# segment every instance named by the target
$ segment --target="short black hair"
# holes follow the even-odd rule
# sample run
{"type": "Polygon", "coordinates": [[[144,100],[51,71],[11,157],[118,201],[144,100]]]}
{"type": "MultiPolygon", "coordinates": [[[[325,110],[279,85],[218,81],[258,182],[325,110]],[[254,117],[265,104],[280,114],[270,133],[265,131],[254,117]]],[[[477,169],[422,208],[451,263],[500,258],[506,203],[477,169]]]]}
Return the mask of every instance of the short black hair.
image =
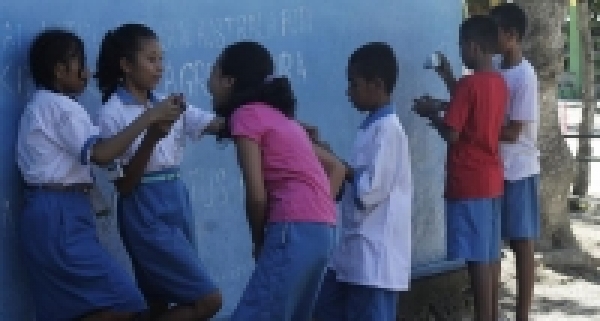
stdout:
{"type": "Polygon", "coordinates": [[[492,18],[496,21],[498,25],[502,30],[507,31],[513,30],[517,32],[519,40],[523,38],[526,32],[527,28],[528,21],[527,16],[523,9],[516,4],[512,3],[504,3],[499,5],[492,8],[489,13],[492,18]]]}
{"type": "Polygon", "coordinates": [[[460,41],[463,43],[469,42],[473,42],[477,44],[485,51],[489,53],[495,51],[497,47],[498,37],[498,27],[494,20],[488,16],[480,15],[475,15],[468,18],[461,24],[459,34],[460,41]]]}
{"type": "Polygon", "coordinates": [[[41,32],[36,36],[31,45],[29,51],[29,65],[30,73],[36,86],[48,89],[52,89],[53,84],[55,80],[54,69],[58,63],[67,63],[70,58],[79,58],[82,64],[85,65],[85,54],[83,41],[76,35],[69,31],[61,29],[48,29],[41,32]]]}
{"type": "Polygon", "coordinates": [[[387,93],[391,94],[396,84],[399,71],[398,63],[394,52],[389,44],[381,42],[370,42],[360,47],[353,52],[349,58],[348,69],[355,73],[362,78],[367,80],[382,79],[387,93]]]}

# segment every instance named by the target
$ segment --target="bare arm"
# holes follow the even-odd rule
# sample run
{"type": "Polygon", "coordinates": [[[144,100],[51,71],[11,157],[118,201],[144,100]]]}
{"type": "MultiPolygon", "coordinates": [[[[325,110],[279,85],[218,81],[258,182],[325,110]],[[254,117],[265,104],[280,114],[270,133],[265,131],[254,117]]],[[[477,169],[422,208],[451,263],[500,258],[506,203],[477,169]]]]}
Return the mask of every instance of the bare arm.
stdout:
{"type": "Polygon", "coordinates": [[[138,185],[143,175],[148,162],[153,152],[156,145],[164,135],[156,126],[151,126],[147,132],[135,153],[130,160],[128,165],[124,166],[123,171],[123,177],[117,180],[115,183],[116,188],[121,195],[126,195],[130,194],[134,187],[138,185]]]}
{"type": "Polygon", "coordinates": [[[225,121],[224,118],[220,117],[215,117],[206,127],[203,132],[206,134],[216,135],[220,133],[225,125],[225,121]]]}
{"type": "Polygon", "coordinates": [[[513,143],[517,141],[526,123],[526,122],[522,121],[511,120],[509,123],[502,127],[501,132],[500,139],[502,142],[513,143]]]}
{"type": "Polygon", "coordinates": [[[234,141],[236,146],[238,162],[242,171],[245,187],[245,203],[247,219],[249,224],[253,243],[255,247],[255,255],[261,249],[264,241],[264,232],[267,214],[267,196],[262,169],[261,147],[254,141],[248,138],[242,137],[236,137],[234,141]]]}
{"type": "Polygon", "coordinates": [[[440,57],[440,64],[435,70],[438,74],[445,84],[450,94],[453,94],[457,82],[456,78],[453,73],[451,65],[449,59],[445,55],[440,52],[437,53],[440,57]]]}

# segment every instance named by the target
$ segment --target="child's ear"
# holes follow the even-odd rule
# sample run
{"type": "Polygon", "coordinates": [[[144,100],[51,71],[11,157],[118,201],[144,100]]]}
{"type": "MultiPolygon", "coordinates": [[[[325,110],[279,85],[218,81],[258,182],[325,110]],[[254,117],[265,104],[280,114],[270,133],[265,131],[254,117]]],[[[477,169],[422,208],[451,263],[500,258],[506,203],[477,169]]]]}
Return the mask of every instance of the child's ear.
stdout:
{"type": "Polygon", "coordinates": [[[227,77],[223,77],[224,83],[227,88],[232,88],[234,86],[235,82],[235,78],[225,76],[227,77]]]}
{"type": "Polygon", "coordinates": [[[129,61],[124,57],[123,57],[119,60],[119,64],[121,71],[122,69],[123,74],[128,74],[130,71],[131,70],[129,61]]]}
{"type": "Polygon", "coordinates": [[[60,62],[54,65],[54,78],[56,79],[60,79],[64,78],[67,72],[67,67],[65,63],[60,63],[60,62]]]}

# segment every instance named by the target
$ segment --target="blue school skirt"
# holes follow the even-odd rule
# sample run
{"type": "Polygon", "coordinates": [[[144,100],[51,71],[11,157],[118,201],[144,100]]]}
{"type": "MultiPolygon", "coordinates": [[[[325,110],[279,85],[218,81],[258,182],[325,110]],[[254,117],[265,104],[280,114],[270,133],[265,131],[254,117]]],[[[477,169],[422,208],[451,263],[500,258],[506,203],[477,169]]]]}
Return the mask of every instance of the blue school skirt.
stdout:
{"type": "Polygon", "coordinates": [[[139,312],[146,309],[146,304],[140,291],[135,284],[133,277],[101,246],[97,235],[94,216],[88,196],[82,192],[37,190],[27,190],[25,194],[25,206],[18,223],[18,231],[23,261],[28,273],[31,292],[35,305],[37,320],[54,321],[70,321],[95,311],[104,309],[119,312],[139,312]]]}
{"type": "Polygon", "coordinates": [[[179,177],[179,170],[175,168],[157,172],[147,173],[132,193],[120,199],[118,204],[119,228],[125,246],[131,258],[138,283],[147,300],[179,304],[191,304],[207,295],[217,293],[218,289],[206,272],[196,250],[193,228],[194,220],[187,189],[179,177]]]}

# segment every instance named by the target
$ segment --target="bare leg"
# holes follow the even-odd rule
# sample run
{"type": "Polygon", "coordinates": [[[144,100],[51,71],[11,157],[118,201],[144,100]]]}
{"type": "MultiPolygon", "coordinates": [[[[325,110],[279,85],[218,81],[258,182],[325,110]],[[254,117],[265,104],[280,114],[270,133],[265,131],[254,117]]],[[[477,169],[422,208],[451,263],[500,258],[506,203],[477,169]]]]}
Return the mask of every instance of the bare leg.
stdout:
{"type": "Polygon", "coordinates": [[[516,321],[528,321],[532,303],[535,279],[534,245],[533,240],[529,239],[523,240],[511,240],[509,243],[511,248],[515,254],[516,259],[517,285],[518,293],[517,298],[516,317],[516,321]]]}
{"type": "Polygon", "coordinates": [[[492,264],[488,263],[474,262],[469,262],[468,267],[474,299],[475,311],[475,321],[491,321],[493,313],[492,294],[492,282],[494,270],[492,264]]]}
{"type": "Polygon", "coordinates": [[[167,311],[155,320],[160,321],[201,321],[208,320],[214,316],[221,309],[222,303],[221,294],[217,292],[205,296],[198,300],[194,304],[186,305],[179,305],[167,311]]]}
{"type": "Polygon", "coordinates": [[[499,295],[500,279],[501,263],[500,259],[497,261],[491,263],[492,267],[492,282],[491,286],[492,296],[492,320],[495,321],[499,319],[499,295]]]}

